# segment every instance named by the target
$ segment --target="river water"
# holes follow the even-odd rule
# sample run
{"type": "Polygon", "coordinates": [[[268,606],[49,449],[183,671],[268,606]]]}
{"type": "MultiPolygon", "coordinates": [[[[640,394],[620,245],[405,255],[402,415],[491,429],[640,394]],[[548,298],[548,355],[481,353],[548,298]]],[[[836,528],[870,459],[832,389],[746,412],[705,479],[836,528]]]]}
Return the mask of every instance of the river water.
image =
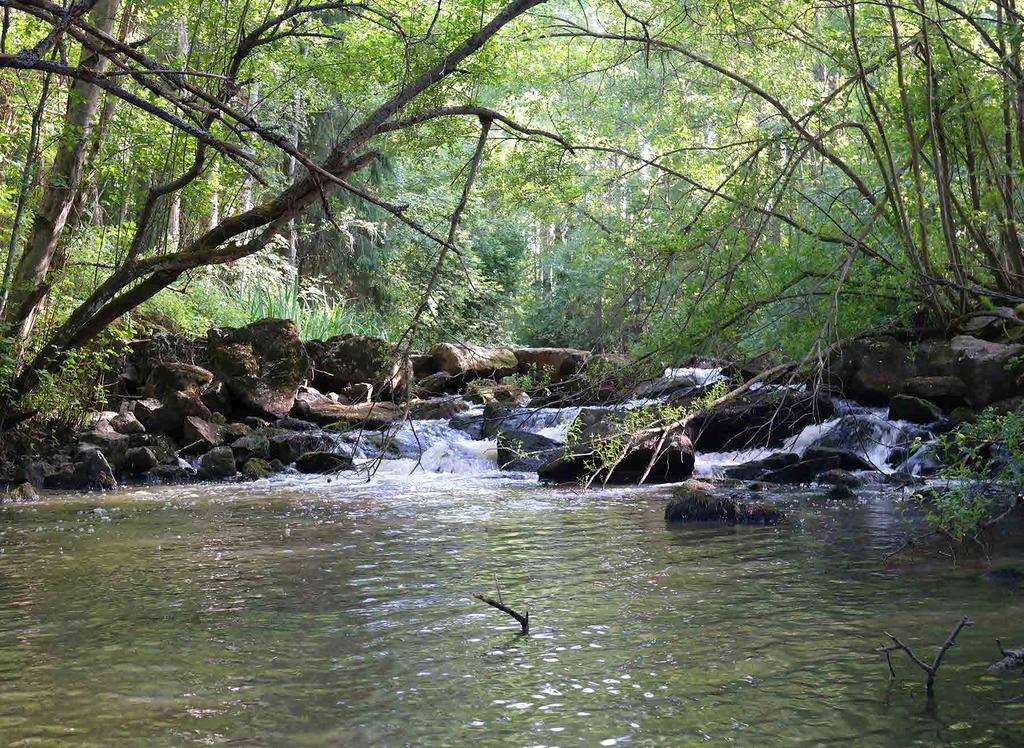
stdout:
{"type": "Polygon", "coordinates": [[[1024,646],[1024,597],[1017,590],[988,581],[984,570],[1008,562],[932,563],[888,570],[877,561],[901,530],[890,496],[865,491],[857,500],[832,504],[810,489],[776,497],[791,508],[791,522],[776,528],[670,527],[661,519],[668,488],[573,490],[542,487],[532,478],[485,470],[462,474],[384,470],[371,481],[286,476],[255,483],[131,489],[100,495],[49,495],[42,504],[0,506],[0,745],[458,746],[915,745],[1021,745],[1024,741],[1024,700],[1024,677],[986,675],[999,636],[1007,646],[1024,646]],[[940,670],[934,702],[924,695],[923,675],[902,658],[894,659],[899,679],[890,683],[883,660],[871,650],[892,630],[929,657],[961,614],[974,619],[940,670]],[[516,622],[469,598],[474,591],[494,592],[497,579],[505,603],[531,609],[531,635],[519,636],[516,622]]]}

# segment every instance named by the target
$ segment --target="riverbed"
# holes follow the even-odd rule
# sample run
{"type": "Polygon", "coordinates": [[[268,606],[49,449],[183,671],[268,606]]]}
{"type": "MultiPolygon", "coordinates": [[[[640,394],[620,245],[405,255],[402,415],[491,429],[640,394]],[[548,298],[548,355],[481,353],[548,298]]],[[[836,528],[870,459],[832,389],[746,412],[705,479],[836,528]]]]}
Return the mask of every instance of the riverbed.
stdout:
{"type": "Polygon", "coordinates": [[[988,581],[984,571],[1009,561],[919,564],[886,569],[878,560],[903,530],[892,494],[864,492],[853,501],[831,502],[811,489],[774,497],[791,509],[788,524],[771,528],[665,525],[662,512],[670,488],[575,490],[543,487],[533,478],[492,472],[459,475],[418,472],[412,476],[380,473],[373,479],[284,476],[255,483],[132,488],[105,494],[47,495],[41,504],[0,506],[0,745],[492,746],[647,745],[1019,745],[1024,737],[1024,700],[1024,677],[990,677],[984,669],[999,656],[993,639],[1024,647],[1024,598],[1016,589],[988,581]],[[941,668],[934,701],[926,699],[922,673],[898,657],[894,683],[875,648],[890,630],[930,656],[962,614],[974,619],[941,668]],[[470,598],[472,592],[499,594],[507,604],[531,610],[531,634],[520,637],[516,622],[470,598]]]}

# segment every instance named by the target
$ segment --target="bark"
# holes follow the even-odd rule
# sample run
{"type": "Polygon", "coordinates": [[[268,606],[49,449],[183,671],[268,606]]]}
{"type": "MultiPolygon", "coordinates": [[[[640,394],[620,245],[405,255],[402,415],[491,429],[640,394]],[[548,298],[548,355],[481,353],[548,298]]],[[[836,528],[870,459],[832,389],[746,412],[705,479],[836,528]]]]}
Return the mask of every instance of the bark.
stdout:
{"type": "MultiPolygon", "coordinates": [[[[63,133],[48,178],[48,185],[26,241],[25,249],[15,270],[3,322],[18,345],[23,345],[32,331],[46,294],[46,280],[56,255],[60,240],[79,189],[92,126],[100,96],[100,89],[78,78],[70,88],[63,133]]],[[[99,0],[89,15],[91,22],[107,34],[112,30],[120,0],[99,0]]],[[[106,65],[106,59],[83,46],[79,70],[101,73],[106,65]]]]}

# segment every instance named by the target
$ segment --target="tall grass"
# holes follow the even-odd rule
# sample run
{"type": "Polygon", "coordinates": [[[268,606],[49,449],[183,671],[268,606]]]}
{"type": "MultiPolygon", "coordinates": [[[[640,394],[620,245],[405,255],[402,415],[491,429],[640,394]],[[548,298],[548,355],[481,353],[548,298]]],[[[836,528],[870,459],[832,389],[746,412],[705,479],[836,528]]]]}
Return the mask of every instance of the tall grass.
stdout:
{"type": "Polygon", "coordinates": [[[303,340],[322,339],[346,333],[354,333],[390,339],[389,331],[375,315],[361,312],[350,307],[344,299],[333,299],[315,284],[303,283],[300,290],[300,281],[295,282],[248,286],[237,300],[249,322],[265,318],[289,319],[294,322],[303,340]]]}

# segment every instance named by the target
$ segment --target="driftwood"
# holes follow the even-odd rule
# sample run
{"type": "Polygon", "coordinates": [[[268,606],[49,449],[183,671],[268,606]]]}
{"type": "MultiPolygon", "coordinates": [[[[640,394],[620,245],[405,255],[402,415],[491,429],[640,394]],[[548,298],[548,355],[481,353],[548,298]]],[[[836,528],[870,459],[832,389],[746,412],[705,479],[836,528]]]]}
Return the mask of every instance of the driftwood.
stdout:
{"type": "Polygon", "coordinates": [[[986,672],[996,675],[1001,675],[1009,671],[1020,668],[1024,668],[1024,648],[1014,649],[1008,650],[1004,648],[1000,640],[996,638],[996,644],[1003,658],[989,666],[986,672]]]}
{"type": "Polygon", "coordinates": [[[496,600],[482,594],[476,593],[472,597],[508,615],[517,621],[521,627],[521,634],[525,635],[529,633],[529,613],[528,609],[524,615],[503,604],[501,600],[496,600]]]}
{"type": "Polygon", "coordinates": [[[966,627],[974,624],[968,617],[963,617],[952,630],[930,665],[917,656],[913,649],[888,632],[883,632],[891,640],[892,644],[876,648],[876,652],[884,654],[888,665],[891,679],[895,679],[896,675],[891,659],[891,652],[902,651],[927,674],[926,683],[927,692],[931,695],[934,689],[934,680],[945,656],[949,649],[953,647],[959,634],[966,627]]]}

